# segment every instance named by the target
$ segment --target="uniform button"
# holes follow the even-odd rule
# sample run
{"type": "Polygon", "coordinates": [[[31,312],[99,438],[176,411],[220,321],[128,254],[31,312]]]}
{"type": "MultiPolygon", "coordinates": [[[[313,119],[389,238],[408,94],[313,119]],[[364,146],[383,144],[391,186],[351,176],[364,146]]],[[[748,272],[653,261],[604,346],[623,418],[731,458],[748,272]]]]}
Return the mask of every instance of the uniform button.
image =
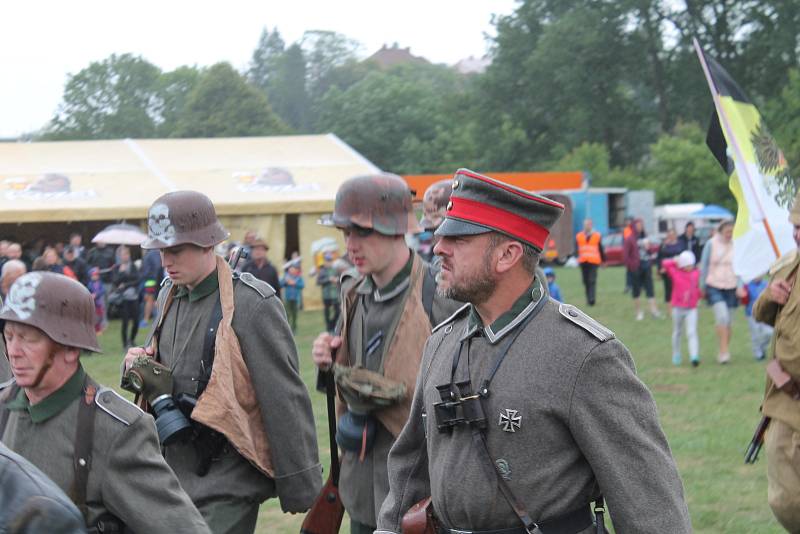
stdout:
{"type": "Polygon", "coordinates": [[[446,334],[448,334],[452,332],[453,328],[452,324],[449,324],[445,327],[444,332],[446,334]]]}
{"type": "Polygon", "coordinates": [[[453,181],[452,188],[454,190],[458,188],[459,186],[460,185],[458,180],[457,179],[453,181]]]}
{"type": "Polygon", "coordinates": [[[448,201],[447,208],[445,208],[449,211],[451,210],[453,206],[453,202],[452,201],[448,201]]]}
{"type": "Polygon", "coordinates": [[[85,459],[84,458],[80,458],[78,461],[78,462],[81,467],[85,467],[87,463],[85,459]]]}
{"type": "Polygon", "coordinates": [[[578,315],[577,312],[574,310],[569,310],[568,314],[572,317],[576,317],[577,319],[578,315]]]}

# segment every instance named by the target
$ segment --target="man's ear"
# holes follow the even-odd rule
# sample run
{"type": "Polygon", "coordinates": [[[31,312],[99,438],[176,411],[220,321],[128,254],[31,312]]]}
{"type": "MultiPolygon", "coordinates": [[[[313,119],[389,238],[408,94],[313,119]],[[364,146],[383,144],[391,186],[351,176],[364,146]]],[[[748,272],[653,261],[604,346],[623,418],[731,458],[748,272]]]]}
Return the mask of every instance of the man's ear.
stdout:
{"type": "Polygon", "coordinates": [[[512,240],[507,240],[496,247],[495,251],[496,263],[495,269],[498,274],[506,273],[512,269],[521,261],[524,251],[522,244],[518,241],[512,240]]]}
{"type": "Polygon", "coordinates": [[[80,357],[80,349],[73,347],[64,346],[59,344],[56,349],[56,355],[63,355],[65,362],[70,364],[78,362],[80,357]]]}

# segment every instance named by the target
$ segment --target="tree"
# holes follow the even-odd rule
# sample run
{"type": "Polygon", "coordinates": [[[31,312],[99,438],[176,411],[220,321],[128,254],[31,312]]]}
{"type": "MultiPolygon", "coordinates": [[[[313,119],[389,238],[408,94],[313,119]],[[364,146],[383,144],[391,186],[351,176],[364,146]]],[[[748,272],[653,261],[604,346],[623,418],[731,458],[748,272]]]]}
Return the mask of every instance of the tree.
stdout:
{"type": "Polygon", "coordinates": [[[276,73],[278,64],[284,52],[285,44],[276,27],[270,32],[265,26],[260,36],[259,42],[253,53],[247,75],[248,80],[256,86],[266,91],[268,89],[270,80],[276,73]]]}
{"type": "Polygon", "coordinates": [[[172,136],[178,122],[184,111],[188,97],[200,79],[202,73],[195,67],[182,66],[170,72],[162,74],[158,81],[158,98],[159,104],[157,108],[158,120],[157,132],[159,137],[168,137],[172,136]]]}
{"type": "Polygon", "coordinates": [[[147,138],[156,135],[159,100],[158,92],[160,69],[142,58],[128,54],[112,55],[101,62],[93,62],[75,75],[69,76],[62,102],[42,138],[54,140],[71,139],[108,139],[130,137],[147,138]]]}
{"type": "Polygon", "coordinates": [[[728,178],[705,144],[705,130],[693,123],[681,123],[676,128],[674,134],[663,134],[651,148],[651,158],[642,171],[646,181],[655,192],[657,203],[699,202],[719,204],[731,209],[735,209],[735,200],[728,187],[728,178]]]}
{"type": "Polygon", "coordinates": [[[792,69],[789,74],[789,80],[779,96],[769,103],[764,110],[764,118],[769,126],[773,129],[776,139],[784,154],[791,171],[791,175],[796,181],[800,176],[800,70],[792,69]]]}
{"type": "Polygon", "coordinates": [[[311,118],[310,104],[306,88],[306,61],[301,47],[297,44],[292,44],[277,61],[274,75],[270,78],[267,88],[267,94],[273,109],[278,116],[292,128],[299,131],[307,131],[311,118]]]}
{"type": "Polygon", "coordinates": [[[463,101],[463,77],[446,67],[426,65],[402,65],[387,71],[372,71],[362,80],[343,90],[333,86],[324,96],[320,105],[320,129],[333,132],[380,167],[397,173],[451,171],[475,160],[475,155],[465,107],[460,105],[463,101]]]}
{"type": "Polygon", "coordinates": [[[358,42],[336,32],[315,30],[305,32],[300,42],[307,64],[306,68],[307,76],[307,87],[311,95],[315,98],[321,97],[324,93],[325,88],[323,83],[333,70],[355,60],[356,54],[361,46],[358,42]]]}
{"type": "Polygon", "coordinates": [[[194,88],[188,95],[184,111],[178,121],[174,133],[174,137],[223,137],[272,135],[288,133],[288,128],[272,111],[264,93],[251,85],[227,63],[218,63],[207,70],[194,88]]]}

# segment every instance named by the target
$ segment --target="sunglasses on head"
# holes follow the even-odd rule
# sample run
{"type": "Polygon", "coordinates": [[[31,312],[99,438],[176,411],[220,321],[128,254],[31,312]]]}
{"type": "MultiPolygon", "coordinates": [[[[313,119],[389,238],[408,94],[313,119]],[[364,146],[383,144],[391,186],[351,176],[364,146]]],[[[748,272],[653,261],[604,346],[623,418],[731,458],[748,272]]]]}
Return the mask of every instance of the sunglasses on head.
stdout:
{"type": "Polygon", "coordinates": [[[353,233],[357,236],[363,238],[370,236],[375,230],[371,228],[367,228],[356,225],[351,226],[342,228],[341,229],[345,237],[349,237],[353,233]]]}

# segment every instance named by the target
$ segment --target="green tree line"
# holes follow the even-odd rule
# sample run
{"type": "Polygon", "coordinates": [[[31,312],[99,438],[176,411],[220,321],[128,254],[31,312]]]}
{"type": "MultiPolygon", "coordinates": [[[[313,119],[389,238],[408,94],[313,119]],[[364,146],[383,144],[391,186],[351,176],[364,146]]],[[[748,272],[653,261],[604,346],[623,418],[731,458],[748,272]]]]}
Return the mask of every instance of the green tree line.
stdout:
{"type": "Polygon", "coordinates": [[[723,173],[705,146],[705,134],[714,106],[691,42],[695,36],[706,51],[724,65],[761,111],[797,177],[800,159],[800,2],[789,0],[523,0],[510,15],[494,18],[497,34],[490,44],[491,64],[484,73],[465,75],[448,66],[416,61],[387,68],[359,59],[360,45],[348,37],[329,31],[308,31],[296,42],[287,45],[277,28],[264,28],[247,69],[239,73],[227,62],[204,68],[187,65],[166,73],[143,58],[124,53],[93,63],[68,79],[61,104],[40,139],[81,139],[242,136],[333,132],[383,169],[399,173],[448,173],[463,165],[486,171],[543,170],[587,170],[597,186],[617,185],[655,189],[658,203],[694,201],[734,204],[723,173]]]}

